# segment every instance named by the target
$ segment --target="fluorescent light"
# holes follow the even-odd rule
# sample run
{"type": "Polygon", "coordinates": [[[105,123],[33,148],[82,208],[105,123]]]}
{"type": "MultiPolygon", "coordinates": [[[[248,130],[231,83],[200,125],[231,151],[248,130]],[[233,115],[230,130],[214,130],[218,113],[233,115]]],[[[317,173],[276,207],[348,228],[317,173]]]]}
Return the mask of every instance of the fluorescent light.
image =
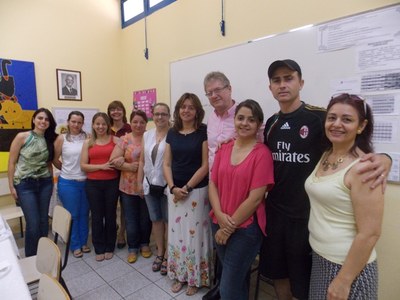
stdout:
{"type": "Polygon", "coordinates": [[[309,28],[313,26],[313,24],[308,24],[310,25],[307,25],[296,28],[289,30],[289,32],[292,32],[305,29],[309,28]]]}
{"type": "Polygon", "coordinates": [[[274,34],[270,35],[262,37],[255,39],[254,39],[248,42],[255,42],[266,39],[271,38],[277,35],[278,34],[274,34]]]}

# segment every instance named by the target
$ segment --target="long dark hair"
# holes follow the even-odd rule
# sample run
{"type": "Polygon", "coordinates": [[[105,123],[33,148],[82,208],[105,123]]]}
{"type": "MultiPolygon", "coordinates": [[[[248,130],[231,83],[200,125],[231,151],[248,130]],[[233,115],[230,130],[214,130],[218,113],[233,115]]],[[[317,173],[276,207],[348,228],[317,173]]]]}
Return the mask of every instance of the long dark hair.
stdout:
{"type": "Polygon", "coordinates": [[[33,121],[38,114],[42,112],[46,114],[49,120],[49,126],[46,130],[44,134],[49,155],[48,156],[48,161],[52,161],[54,157],[54,142],[58,135],[55,132],[57,124],[51,112],[46,108],[39,108],[39,109],[35,111],[32,117],[31,124],[32,131],[34,128],[35,130],[35,125],[33,121]]]}
{"type": "MultiPolygon", "coordinates": [[[[338,103],[345,104],[352,106],[357,112],[360,124],[367,120],[365,127],[361,133],[357,135],[354,143],[350,151],[355,157],[358,157],[356,150],[357,147],[361,149],[364,153],[369,153],[373,152],[372,138],[373,128],[373,117],[371,109],[364,99],[356,95],[344,93],[336,96],[333,96],[330,101],[327,108],[327,112],[329,112],[330,108],[334,105],[338,103]]],[[[327,144],[327,148],[331,149],[332,145],[331,142],[326,139],[327,144]]]]}
{"type": "Polygon", "coordinates": [[[178,131],[182,130],[183,126],[182,120],[180,116],[179,111],[183,104],[185,100],[191,100],[192,103],[195,108],[196,112],[195,122],[194,127],[196,131],[201,125],[205,114],[205,112],[199,99],[198,96],[192,93],[184,93],[179,99],[176,104],[175,107],[173,117],[174,115],[174,123],[173,128],[177,131],[178,131]]]}

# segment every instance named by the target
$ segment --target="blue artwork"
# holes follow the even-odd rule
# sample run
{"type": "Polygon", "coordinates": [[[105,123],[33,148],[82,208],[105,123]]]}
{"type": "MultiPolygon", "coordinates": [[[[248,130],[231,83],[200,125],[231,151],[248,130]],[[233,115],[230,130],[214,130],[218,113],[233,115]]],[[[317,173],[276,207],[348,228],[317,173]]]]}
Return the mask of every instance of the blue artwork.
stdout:
{"type": "Polygon", "coordinates": [[[2,138],[0,140],[0,151],[8,151],[11,143],[16,134],[21,131],[26,130],[31,128],[31,119],[34,111],[38,108],[34,66],[34,62],[29,62],[7,59],[0,59],[0,134],[2,138]]]}

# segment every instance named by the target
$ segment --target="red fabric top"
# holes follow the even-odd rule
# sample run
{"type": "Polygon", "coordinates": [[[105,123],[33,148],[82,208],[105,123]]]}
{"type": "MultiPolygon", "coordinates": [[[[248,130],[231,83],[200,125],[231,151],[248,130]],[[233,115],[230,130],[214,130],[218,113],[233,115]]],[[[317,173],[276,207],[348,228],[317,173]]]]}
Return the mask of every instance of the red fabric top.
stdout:
{"type": "MultiPolygon", "coordinates": [[[[211,174],[211,181],[215,184],[218,189],[219,198],[222,211],[231,216],[248,196],[251,190],[264,186],[268,186],[267,190],[269,190],[274,186],[273,163],[271,153],[267,147],[261,143],[257,143],[253,149],[243,161],[237,165],[231,165],[231,157],[234,141],[231,141],[220,148],[216,155],[211,174]]],[[[266,226],[265,201],[262,201],[256,211],[259,226],[265,236],[266,234],[265,228],[266,226]]],[[[239,226],[245,228],[253,223],[254,216],[252,216],[239,226]]],[[[218,223],[212,209],[210,215],[214,223],[218,223]]]]}
{"type": "MultiPolygon", "coordinates": [[[[100,145],[96,144],[89,148],[88,153],[89,159],[89,163],[94,165],[99,164],[103,164],[107,162],[114,148],[115,144],[111,136],[110,142],[104,145],[100,145]]],[[[117,178],[119,174],[117,170],[100,170],[92,172],[87,172],[87,178],[93,180],[109,180],[117,178]]]]}

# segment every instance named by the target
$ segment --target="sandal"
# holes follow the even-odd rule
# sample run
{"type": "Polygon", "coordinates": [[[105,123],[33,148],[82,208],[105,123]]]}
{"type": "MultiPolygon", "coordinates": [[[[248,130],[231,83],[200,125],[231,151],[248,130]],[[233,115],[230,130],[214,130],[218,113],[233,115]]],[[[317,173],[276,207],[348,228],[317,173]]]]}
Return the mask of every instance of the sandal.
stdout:
{"type": "Polygon", "coordinates": [[[186,295],[188,296],[192,296],[196,294],[198,291],[198,287],[194,286],[188,286],[186,291],[186,295]]]}
{"type": "Polygon", "coordinates": [[[153,254],[149,246],[144,246],[140,251],[142,256],[145,258],[150,258],[153,254]]]}
{"type": "Polygon", "coordinates": [[[128,263],[134,263],[137,261],[137,257],[138,258],[136,253],[134,252],[130,252],[128,255],[127,259],[128,263]]]}
{"type": "Polygon", "coordinates": [[[105,255],[103,254],[97,254],[95,258],[96,261],[99,262],[103,261],[105,259],[105,255]]]}
{"type": "Polygon", "coordinates": [[[112,259],[114,255],[113,252],[106,252],[105,255],[105,259],[108,260],[112,259]]]}
{"type": "Polygon", "coordinates": [[[81,258],[83,255],[82,251],[79,249],[77,249],[73,251],[73,256],[76,258],[81,258]]]}
{"type": "Polygon", "coordinates": [[[91,250],[87,245],[83,245],[81,249],[83,253],[90,253],[91,251],[91,250]]]}
{"type": "Polygon", "coordinates": [[[164,258],[161,265],[160,270],[160,274],[164,276],[167,275],[168,271],[168,267],[167,258],[164,258]]]}
{"type": "Polygon", "coordinates": [[[157,272],[160,271],[161,267],[161,266],[163,262],[164,257],[162,256],[156,256],[156,258],[153,263],[152,266],[152,270],[153,272],[157,272]]]}
{"type": "Polygon", "coordinates": [[[171,290],[173,293],[177,293],[180,292],[185,284],[184,282],[181,282],[177,280],[174,280],[176,281],[172,284],[171,289],[171,290]]]}

